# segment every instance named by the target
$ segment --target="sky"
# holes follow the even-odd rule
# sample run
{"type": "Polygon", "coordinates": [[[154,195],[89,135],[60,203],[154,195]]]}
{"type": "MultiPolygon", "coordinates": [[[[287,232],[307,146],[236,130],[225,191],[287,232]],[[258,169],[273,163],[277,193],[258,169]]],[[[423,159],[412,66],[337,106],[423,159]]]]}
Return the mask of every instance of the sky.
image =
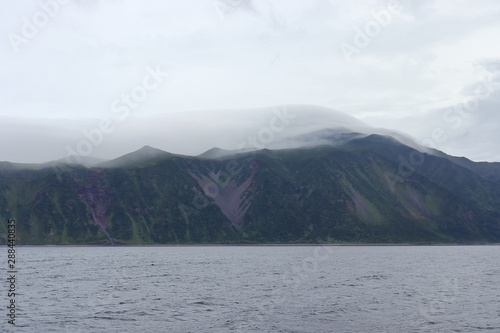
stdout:
{"type": "MultiPolygon", "coordinates": [[[[252,133],[268,125],[284,105],[314,105],[333,109],[373,126],[396,130],[411,136],[418,142],[456,156],[464,156],[476,161],[500,161],[500,42],[500,2],[496,0],[395,0],[147,0],[67,0],[13,1],[1,0],[0,8],[0,159],[15,162],[43,162],[58,159],[73,153],[110,159],[148,145],[176,153],[195,155],[215,145],[234,150],[252,133]]],[[[321,116],[310,117],[317,122],[340,116],[338,112],[321,111],[321,116]]],[[[310,119],[302,114],[294,120],[306,124],[310,119]]]]}

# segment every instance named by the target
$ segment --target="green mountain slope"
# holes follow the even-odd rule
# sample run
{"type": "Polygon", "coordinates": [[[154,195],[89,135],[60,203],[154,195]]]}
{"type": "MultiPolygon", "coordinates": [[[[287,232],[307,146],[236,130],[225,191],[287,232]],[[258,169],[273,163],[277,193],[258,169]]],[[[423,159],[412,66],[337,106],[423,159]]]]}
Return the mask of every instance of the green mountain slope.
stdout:
{"type": "MultiPolygon", "coordinates": [[[[117,164],[107,163],[95,168],[70,167],[35,170],[11,166],[0,171],[0,218],[5,221],[13,217],[17,222],[17,237],[20,244],[147,244],[218,243],[361,242],[500,242],[500,189],[491,174],[486,177],[469,166],[465,167],[448,158],[423,154],[388,137],[372,135],[354,139],[340,146],[326,146],[311,148],[272,151],[268,150],[228,155],[217,158],[181,156],[159,152],[150,148],[139,152],[146,161],[131,153],[117,164]]],[[[6,243],[6,222],[0,226],[1,242],[6,243]]]]}

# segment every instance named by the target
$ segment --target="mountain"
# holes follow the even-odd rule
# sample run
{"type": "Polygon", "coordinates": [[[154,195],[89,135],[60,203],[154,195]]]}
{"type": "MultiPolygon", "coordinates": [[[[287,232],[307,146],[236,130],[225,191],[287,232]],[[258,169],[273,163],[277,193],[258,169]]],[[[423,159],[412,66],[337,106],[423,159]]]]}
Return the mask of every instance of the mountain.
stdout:
{"type": "Polygon", "coordinates": [[[500,162],[474,162],[464,157],[458,157],[447,155],[440,151],[434,149],[430,149],[432,154],[449,160],[472,171],[493,182],[500,183],[500,162]]]}
{"type": "MultiPolygon", "coordinates": [[[[19,244],[150,244],[229,243],[361,242],[380,243],[479,242],[483,243],[500,242],[500,189],[496,180],[500,176],[494,166],[484,173],[484,165],[472,162],[460,163],[454,158],[439,152],[422,152],[389,135],[349,133],[340,134],[337,129],[331,132],[321,130],[300,134],[309,136],[311,144],[300,148],[273,150],[237,151],[231,152],[215,149],[197,157],[175,155],[150,147],[145,147],[135,152],[91,168],[75,165],[68,166],[55,173],[54,168],[30,169],[0,168],[0,218],[4,220],[14,218],[17,222],[16,234],[19,244]],[[311,139],[320,136],[321,142],[311,139]]],[[[7,235],[6,224],[1,224],[0,234],[7,235]]]]}
{"type": "Polygon", "coordinates": [[[97,167],[106,168],[111,168],[126,167],[147,162],[151,162],[156,160],[160,160],[163,158],[167,158],[175,155],[149,146],[145,146],[140,149],[136,151],[112,160],[103,162],[96,165],[97,167]]]}
{"type": "Polygon", "coordinates": [[[230,155],[234,155],[236,151],[227,150],[216,147],[214,147],[199,155],[198,156],[199,158],[208,159],[216,159],[230,155]]]}

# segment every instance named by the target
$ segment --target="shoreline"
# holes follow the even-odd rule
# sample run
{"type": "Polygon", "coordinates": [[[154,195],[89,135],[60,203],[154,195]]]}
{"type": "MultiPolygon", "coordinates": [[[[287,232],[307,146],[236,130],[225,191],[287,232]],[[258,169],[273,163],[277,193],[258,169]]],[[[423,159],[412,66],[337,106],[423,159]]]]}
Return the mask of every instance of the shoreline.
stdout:
{"type": "Polygon", "coordinates": [[[274,247],[307,246],[318,246],[361,247],[365,246],[374,247],[401,246],[416,246],[420,247],[425,246],[500,246],[500,243],[351,243],[297,243],[289,244],[291,243],[274,244],[260,243],[256,244],[238,243],[233,244],[221,243],[213,244],[113,244],[74,244],[69,245],[59,244],[29,245],[22,245],[16,244],[16,248],[27,247],[111,247],[115,248],[124,247],[228,247],[232,246],[243,247],[274,247]]]}

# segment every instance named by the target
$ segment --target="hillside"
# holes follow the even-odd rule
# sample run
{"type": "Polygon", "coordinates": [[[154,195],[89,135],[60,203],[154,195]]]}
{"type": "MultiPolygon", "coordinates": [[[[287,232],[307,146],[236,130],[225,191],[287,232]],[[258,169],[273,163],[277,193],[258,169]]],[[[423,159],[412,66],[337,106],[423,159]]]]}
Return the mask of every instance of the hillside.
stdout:
{"type": "MultiPolygon", "coordinates": [[[[476,170],[485,170],[484,164],[477,167],[454,163],[453,158],[422,153],[390,137],[378,135],[359,136],[353,135],[351,140],[342,140],[341,144],[282,150],[261,150],[253,152],[214,154],[214,150],[200,157],[192,157],[170,154],[148,147],[119,159],[91,168],[73,165],[62,168],[27,169],[11,165],[0,170],[0,219],[16,218],[18,244],[153,244],[214,243],[367,242],[373,243],[432,242],[500,242],[500,193],[494,168],[488,168],[486,176],[476,170]]],[[[1,224],[0,234],[6,235],[6,224],[1,224]]],[[[5,245],[5,235],[0,241],[5,245]]]]}

